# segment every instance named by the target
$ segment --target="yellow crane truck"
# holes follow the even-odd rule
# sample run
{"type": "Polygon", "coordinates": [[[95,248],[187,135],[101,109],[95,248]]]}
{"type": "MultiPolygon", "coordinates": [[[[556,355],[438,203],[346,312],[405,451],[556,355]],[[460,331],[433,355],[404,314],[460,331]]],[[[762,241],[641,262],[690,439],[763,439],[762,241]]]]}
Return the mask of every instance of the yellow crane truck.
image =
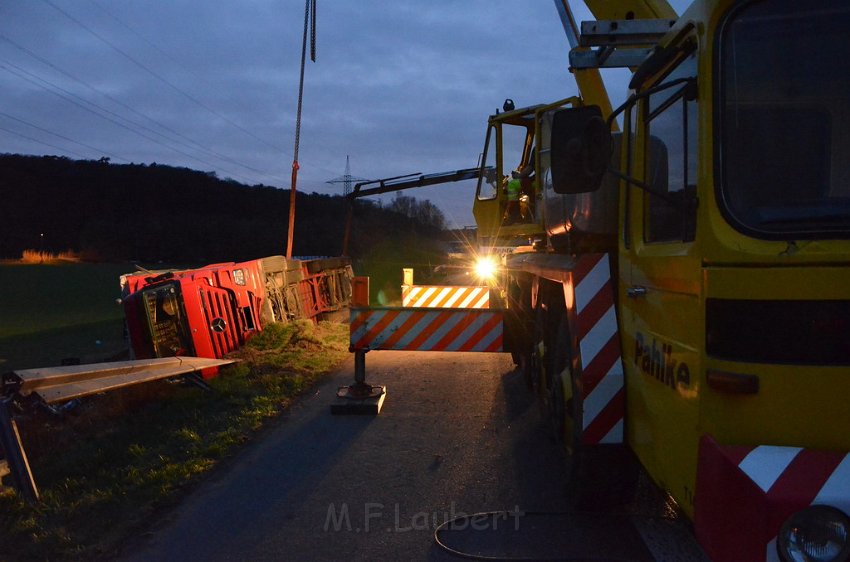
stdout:
{"type": "Polygon", "coordinates": [[[570,62],[581,96],[517,110],[509,99],[502,112],[490,117],[474,207],[480,246],[518,246],[505,259],[507,305],[521,326],[512,349],[541,395],[565,450],[577,455],[592,448],[627,445],[650,475],[694,522],[696,536],[715,561],[796,560],[838,561],[850,558],[850,154],[850,4],[826,0],[697,0],[679,17],[664,0],[585,1],[597,20],[576,25],[565,0],[554,0],[571,41],[570,62]],[[598,72],[605,67],[631,68],[627,102],[613,111],[598,72]]]}

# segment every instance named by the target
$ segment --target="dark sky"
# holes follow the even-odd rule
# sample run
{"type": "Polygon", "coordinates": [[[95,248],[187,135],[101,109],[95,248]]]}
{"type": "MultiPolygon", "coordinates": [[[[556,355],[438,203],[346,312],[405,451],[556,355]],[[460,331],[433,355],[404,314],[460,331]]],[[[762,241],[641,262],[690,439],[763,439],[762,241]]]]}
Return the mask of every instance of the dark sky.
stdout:
{"type": "MultiPolygon", "coordinates": [[[[216,172],[219,177],[289,188],[292,165],[305,1],[301,0],[4,0],[0,5],[0,153],[59,154],[74,158],[96,159],[107,156],[115,163],[160,163],[216,172]]],[[[439,172],[475,166],[483,143],[486,119],[509,96],[520,107],[550,101],[578,93],[567,69],[568,44],[553,2],[542,0],[441,0],[317,1],[317,62],[306,61],[298,190],[341,194],[343,185],[325,183],[344,174],[347,155],[351,160],[351,175],[372,179],[416,172],[439,172]]],[[[474,188],[468,181],[409,193],[438,203],[454,225],[472,225],[471,204],[474,188]]],[[[582,4],[574,1],[577,19],[591,19],[582,4]]],[[[681,12],[683,2],[672,3],[681,12]]]]}

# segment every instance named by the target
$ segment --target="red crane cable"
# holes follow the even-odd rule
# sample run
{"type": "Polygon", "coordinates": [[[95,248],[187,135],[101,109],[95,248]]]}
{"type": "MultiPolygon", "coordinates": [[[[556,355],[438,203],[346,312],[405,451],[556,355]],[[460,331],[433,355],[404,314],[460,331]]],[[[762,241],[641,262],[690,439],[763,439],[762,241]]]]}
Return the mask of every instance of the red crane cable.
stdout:
{"type": "Polygon", "coordinates": [[[294,156],[292,166],[291,186],[289,216],[286,257],[291,259],[294,233],[296,194],[297,174],[300,167],[298,161],[303,93],[308,25],[311,29],[311,59],[314,63],[316,59],[316,41],[315,37],[316,23],[316,0],[305,0],[305,13],[300,72],[300,77],[294,150],[294,156]]]}

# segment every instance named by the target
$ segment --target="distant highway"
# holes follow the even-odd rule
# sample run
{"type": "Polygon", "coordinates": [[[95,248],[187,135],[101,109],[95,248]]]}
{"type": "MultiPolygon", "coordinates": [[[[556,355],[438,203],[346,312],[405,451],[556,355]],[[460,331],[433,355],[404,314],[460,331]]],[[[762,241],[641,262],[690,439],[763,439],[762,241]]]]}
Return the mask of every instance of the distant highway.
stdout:
{"type": "Polygon", "coordinates": [[[670,517],[662,502],[644,490],[642,502],[576,514],[565,489],[565,464],[542,421],[536,403],[506,354],[380,352],[366,354],[367,381],[389,387],[383,412],[377,417],[331,416],[329,407],[337,387],[349,384],[353,377],[352,362],[291,409],[283,418],[149,530],[124,545],[119,558],[127,561],[170,560],[459,560],[434,542],[434,529],[448,519],[480,512],[504,512],[495,517],[457,520],[455,530],[439,534],[445,545],[463,552],[496,557],[587,560],[705,560],[683,521],[670,517]]]}

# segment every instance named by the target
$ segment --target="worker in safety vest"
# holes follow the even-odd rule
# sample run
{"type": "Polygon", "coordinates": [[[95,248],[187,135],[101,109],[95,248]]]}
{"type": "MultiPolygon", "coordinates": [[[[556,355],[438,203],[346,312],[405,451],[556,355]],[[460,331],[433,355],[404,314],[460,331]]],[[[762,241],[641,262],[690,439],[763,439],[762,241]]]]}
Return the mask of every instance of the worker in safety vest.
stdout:
{"type": "Polygon", "coordinates": [[[513,224],[521,213],[520,206],[520,201],[521,183],[518,172],[514,171],[511,176],[506,185],[507,204],[503,218],[503,224],[513,224]]]}

